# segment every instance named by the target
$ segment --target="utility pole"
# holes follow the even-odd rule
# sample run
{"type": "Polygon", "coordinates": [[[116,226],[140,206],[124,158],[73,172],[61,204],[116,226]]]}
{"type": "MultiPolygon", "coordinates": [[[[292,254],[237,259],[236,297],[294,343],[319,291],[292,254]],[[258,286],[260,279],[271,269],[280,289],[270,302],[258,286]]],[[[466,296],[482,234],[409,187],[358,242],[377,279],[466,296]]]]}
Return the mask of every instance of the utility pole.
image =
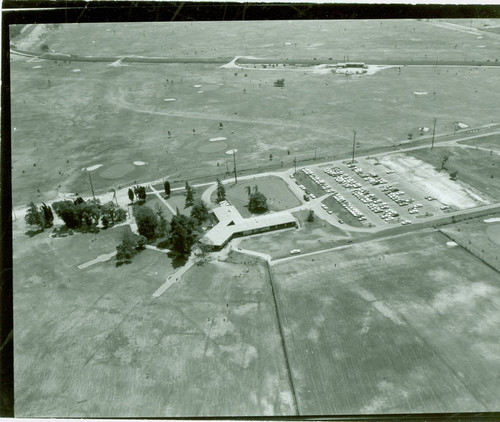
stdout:
{"type": "Polygon", "coordinates": [[[431,150],[433,149],[435,136],[436,119],[437,118],[434,118],[433,129],[432,142],[431,146],[431,150]]]}
{"type": "Polygon", "coordinates": [[[317,157],[316,151],[317,153],[317,148],[314,148],[315,154],[314,160],[316,161],[317,157]]]}
{"type": "Polygon", "coordinates": [[[294,163],[294,176],[296,173],[296,165],[297,161],[295,156],[293,161],[294,163]]]}
{"type": "Polygon", "coordinates": [[[353,143],[352,155],[352,159],[351,163],[354,163],[355,146],[356,136],[356,132],[354,129],[353,134],[354,132],[353,143]]]}
{"type": "Polygon", "coordinates": [[[226,160],[226,173],[229,174],[228,163],[226,160]]]}
{"type": "Polygon", "coordinates": [[[237,150],[233,149],[233,153],[234,169],[235,183],[237,183],[237,179],[236,164],[235,157],[236,151],[237,150]]]}
{"type": "Polygon", "coordinates": [[[91,189],[94,200],[95,198],[95,196],[92,183],[90,171],[87,170],[89,177],[91,189]]]}

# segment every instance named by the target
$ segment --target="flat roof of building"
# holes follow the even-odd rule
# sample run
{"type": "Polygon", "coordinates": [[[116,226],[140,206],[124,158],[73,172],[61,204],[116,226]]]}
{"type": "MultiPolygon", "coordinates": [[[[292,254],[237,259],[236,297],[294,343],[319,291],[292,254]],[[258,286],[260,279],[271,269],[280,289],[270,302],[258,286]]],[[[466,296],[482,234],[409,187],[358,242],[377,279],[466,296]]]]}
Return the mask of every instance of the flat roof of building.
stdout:
{"type": "Polygon", "coordinates": [[[295,223],[295,219],[289,211],[272,212],[264,215],[251,217],[246,219],[241,216],[235,207],[231,206],[226,206],[213,209],[214,213],[219,220],[219,223],[206,233],[202,240],[206,243],[215,246],[222,246],[235,234],[260,229],[277,225],[295,223]]]}

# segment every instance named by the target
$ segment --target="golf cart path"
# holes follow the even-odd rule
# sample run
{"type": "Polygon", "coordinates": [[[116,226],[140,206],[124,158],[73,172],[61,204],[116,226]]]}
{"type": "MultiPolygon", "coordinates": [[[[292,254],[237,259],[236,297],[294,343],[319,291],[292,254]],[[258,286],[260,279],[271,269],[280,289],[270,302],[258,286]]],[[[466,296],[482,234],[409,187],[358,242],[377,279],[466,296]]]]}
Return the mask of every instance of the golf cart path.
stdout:
{"type": "Polygon", "coordinates": [[[174,210],[172,206],[162,197],[159,191],[158,191],[150,184],[149,186],[152,191],[165,206],[171,211],[173,215],[176,215],[176,210],[174,210]]]}

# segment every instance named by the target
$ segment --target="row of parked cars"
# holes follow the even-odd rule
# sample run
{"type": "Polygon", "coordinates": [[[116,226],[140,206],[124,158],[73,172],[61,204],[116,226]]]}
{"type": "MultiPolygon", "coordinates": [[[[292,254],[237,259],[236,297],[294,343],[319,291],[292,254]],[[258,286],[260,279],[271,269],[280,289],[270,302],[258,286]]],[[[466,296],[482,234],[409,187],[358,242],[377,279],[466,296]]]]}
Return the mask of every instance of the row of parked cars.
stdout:
{"type": "Polygon", "coordinates": [[[358,167],[355,164],[351,163],[346,165],[355,173],[364,180],[368,182],[372,185],[378,185],[387,183],[388,182],[384,179],[378,176],[378,174],[374,173],[368,173],[364,172],[362,168],[358,167]]]}
{"type": "Polygon", "coordinates": [[[334,178],[334,180],[345,188],[350,189],[360,188],[362,186],[345,173],[338,167],[333,168],[324,168],[324,172],[328,174],[334,178]]]}
{"type": "Polygon", "coordinates": [[[360,221],[365,221],[366,219],[362,212],[353,205],[348,201],[340,194],[338,193],[334,193],[333,198],[342,206],[352,215],[360,221]]]}
{"type": "MultiPolygon", "coordinates": [[[[323,190],[327,193],[333,193],[334,191],[332,187],[324,180],[317,176],[313,171],[308,168],[303,168],[302,171],[308,175],[314,183],[315,183],[323,190]]],[[[312,198],[312,193],[311,196],[312,198]]]]}
{"type": "Polygon", "coordinates": [[[389,205],[378,198],[372,193],[368,189],[364,188],[365,189],[358,189],[353,191],[353,195],[358,198],[361,202],[365,203],[370,210],[371,211],[379,215],[382,219],[386,221],[395,220],[399,215],[395,210],[390,209],[389,205]]]}
{"type": "Polygon", "coordinates": [[[391,185],[389,185],[381,189],[383,193],[400,206],[406,206],[413,203],[415,199],[411,198],[405,198],[402,196],[406,193],[402,191],[401,191],[397,188],[391,185]]]}

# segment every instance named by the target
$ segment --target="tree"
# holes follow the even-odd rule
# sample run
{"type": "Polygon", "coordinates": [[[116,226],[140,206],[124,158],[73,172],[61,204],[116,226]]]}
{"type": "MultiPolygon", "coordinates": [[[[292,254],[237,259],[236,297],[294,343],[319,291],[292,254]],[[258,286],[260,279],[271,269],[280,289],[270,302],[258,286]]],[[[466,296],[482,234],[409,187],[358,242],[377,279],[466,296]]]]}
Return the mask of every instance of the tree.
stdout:
{"type": "Polygon", "coordinates": [[[134,206],[134,216],[136,220],[137,225],[139,234],[150,240],[156,237],[156,230],[158,225],[158,221],[157,217],[152,209],[146,206],[134,206]]]}
{"type": "Polygon", "coordinates": [[[279,87],[283,88],[284,86],[284,81],[286,80],[282,79],[279,79],[275,81],[274,84],[275,87],[279,87]]]}
{"type": "Polygon", "coordinates": [[[218,178],[217,180],[217,191],[216,189],[217,194],[217,198],[216,200],[218,204],[226,199],[226,195],[225,188],[222,183],[218,178]]]}
{"type": "Polygon", "coordinates": [[[314,211],[312,210],[310,210],[306,220],[308,222],[314,222],[315,218],[314,211]]]}
{"type": "Polygon", "coordinates": [[[205,221],[207,220],[209,215],[209,211],[207,206],[204,201],[200,200],[196,200],[192,208],[190,216],[196,221],[198,225],[200,225],[205,221]]]}
{"type": "Polygon", "coordinates": [[[42,203],[41,210],[43,217],[44,223],[44,227],[48,228],[52,227],[53,223],[54,217],[51,207],[46,205],[45,203],[42,203]]]}
{"type": "Polygon", "coordinates": [[[164,183],[164,187],[165,195],[170,196],[171,192],[170,183],[169,181],[165,181],[164,183]]]}
{"type": "Polygon", "coordinates": [[[128,190],[128,196],[131,202],[133,203],[134,199],[134,192],[130,187],[128,190]]]}
{"type": "Polygon", "coordinates": [[[81,220],[78,215],[76,206],[73,201],[66,200],[64,201],[54,202],[52,206],[55,212],[64,222],[67,228],[72,229],[79,227],[81,224],[81,220]]]}
{"type": "Polygon", "coordinates": [[[251,188],[250,186],[246,186],[245,189],[247,193],[247,196],[250,197],[251,193],[251,188]]]}
{"type": "Polygon", "coordinates": [[[43,213],[39,211],[36,205],[32,202],[27,206],[29,207],[26,213],[25,218],[25,222],[30,225],[39,226],[42,231],[45,226],[43,217],[43,213]]]}
{"type": "Polygon", "coordinates": [[[134,188],[134,192],[138,199],[140,203],[144,203],[146,199],[147,195],[146,192],[146,188],[143,186],[135,186],[134,188]]]}
{"type": "Polygon", "coordinates": [[[104,227],[112,226],[116,223],[122,221],[126,218],[126,211],[111,201],[110,201],[101,206],[101,213],[102,217],[101,221],[104,227]],[[106,224],[105,219],[107,222],[106,224]]]}
{"type": "Polygon", "coordinates": [[[185,208],[189,208],[188,207],[193,205],[194,201],[193,196],[193,190],[191,186],[189,185],[187,181],[186,180],[185,193],[186,197],[185,204],[185,208]]]}
{"type": "Polygon", "coordinates": [[[446,154],[442,156],[441,166],[440,170],[446,169],[445,168],[445,166],[448,160],[449,160],[449,156],[450,155],[446,154]]]}
{"type": "Polygon", "coordinates": [[[456,179],[457,181],[457,177],[458,171],[454,171],[450,173],[450,179],[455,181],[456,179]]]}
{"type": "Polygon", "coordinates": [[[263,213],[267,211],[268,211],[269,207],[267,203],[267,198],[262,193],[257,191],[257,192],[252,193],[249,198],[248,208],[250,212],[255,213],[263,213]]]}
{"type": "Polygon", "coordinates": [[[42,44],[40,48],[42,52],[46,52],[49,51],[49,47],[47,43],[43,43],[45,44],[42,44]]]}
{"type": "Polygon", "coordinates": [[[196,242],[195,223],[193,218],[185,216],[186,215],[177,214],[170,220],[170,226],[169,239],[171,243],[172,249],[182,256],[187,256],[190,254],[192,246],[196,242]]]}
{"type": "Polygon", "coordinates": [[[157,204],[155,212],[157,217],[158,223],[156,229],[156,233],[158,237],[163,237],[167,235],[168,235],[168,222],[162,211],[161,205],[157,204]]]}
{"type": "Polygon", "coordinates": [[[119,263],[130,263],[134,255],[145,248],[146,242],[146,238],[143,236],[135,234],[136,233],[127,232],[124,236],[121,244],[116,247],[117,251],[116,258],[119,263]]]}

